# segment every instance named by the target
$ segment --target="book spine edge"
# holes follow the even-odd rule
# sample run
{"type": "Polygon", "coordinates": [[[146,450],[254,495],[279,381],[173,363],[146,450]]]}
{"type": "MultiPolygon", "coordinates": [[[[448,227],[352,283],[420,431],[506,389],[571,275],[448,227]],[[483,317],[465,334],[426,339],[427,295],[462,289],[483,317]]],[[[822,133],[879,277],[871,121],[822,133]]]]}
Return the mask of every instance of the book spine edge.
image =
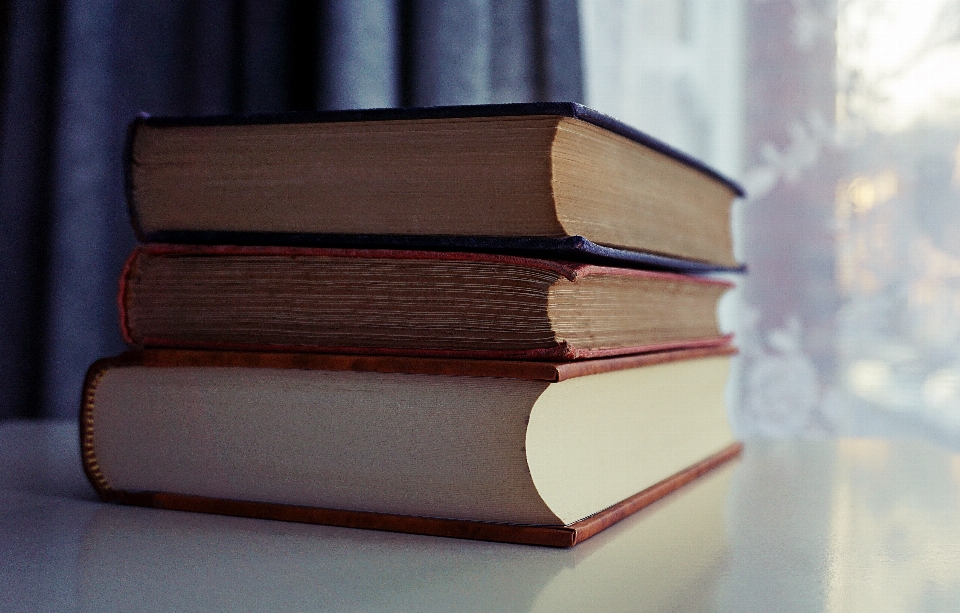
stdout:
{"type": "Polygon", "coordinates": [[[567,526],[574,530],[574,544],[581,542],[615,524],[706,474],[739,456],[743,448],[743,443],[734,442],[720,451],[623,501],[589,517],[567,526]]]}
{"type": "Polygon", "coordinates": [[[141,112],[130,122],[126,133],[123,154],[123,166],[124,188],[128,214],[135,236],[141,242],[146,240],[146,234],[143,229],[138,211],[135,195],[135,188],[133,176],[134,158],[134,147],[138,131],[150,116],[146,113],[141,112]]]}
{"type": "Polygon", "coordinates": [[[223,499],[164,492],[117,492],[116,501],[125,504],[181,511],[324,525],[330,526],[487,541],[556,547],[569,547],[574,544],[575,530],[565,526],[530,526],[451,519],[409,516],[362,511],[355,511],[243,500],[223,499]]]}
{"type": "Polygon", "coordinates": [[[111,501],[117,499],[117,494],[111,487],[102,472],[97,458],[95,440],[95,411],[97,387],[112,364],[112,358],[95,361],[87,371],[83,387],[79,419],[79,430],[82,467],[87,478],[102,501],[111,501]]]}
{"type": "Polygon", "coordinates": [[[122,337],[125,342],[130,345],[136,345],[134,338],[134,331],[130,322],[129,314],[127,306],[127,302],[130,280],[134,265],[142,250],[142,246],[136,246],[128,257],[120,274],[117,296],[117,305],[119,317],[119,325],[122,337]]]}

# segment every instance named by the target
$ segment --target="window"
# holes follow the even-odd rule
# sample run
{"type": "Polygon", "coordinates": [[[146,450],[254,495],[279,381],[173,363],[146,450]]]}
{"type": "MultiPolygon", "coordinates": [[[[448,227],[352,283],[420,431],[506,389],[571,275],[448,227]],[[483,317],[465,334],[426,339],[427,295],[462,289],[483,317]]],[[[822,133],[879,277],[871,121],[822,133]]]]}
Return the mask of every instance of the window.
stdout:
{"type": "Polygon", "coordinates": [[[751,269],[721,309],[723,323],[736,334],[741,353],[731,391],[734,421],[741,434],[923,435],[960,445],[960,5],[948,0],[735,0],[581,0],[581,20],[587,104],[622,119],[702,159],[743,183],[750,195],[735,210],[740,255],[751,269]]]}

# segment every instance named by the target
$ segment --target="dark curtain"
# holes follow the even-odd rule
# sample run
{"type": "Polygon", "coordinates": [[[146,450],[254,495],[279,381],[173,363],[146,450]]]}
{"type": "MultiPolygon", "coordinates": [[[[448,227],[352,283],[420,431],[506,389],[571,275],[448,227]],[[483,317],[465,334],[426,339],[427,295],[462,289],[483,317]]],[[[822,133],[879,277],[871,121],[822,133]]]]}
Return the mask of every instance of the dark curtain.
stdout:
{"type": "Polygon", "coordinates": [[[17,0],[0,3],[0,105],[0,192],[0,362],[0,417],[73,417],[77,411],[82,376],[90,361],[122,350],[115,301],[117,277],[134,240],[126,214],[122,177],[122,147],[127,123],[139,110],[154,114],[254,113],[319,108],[351,108],[582,99],[582,84],[578,17],[576,0],[367,0],[315,2],[232,0],[154,1],[86,0],[17,0]]]}

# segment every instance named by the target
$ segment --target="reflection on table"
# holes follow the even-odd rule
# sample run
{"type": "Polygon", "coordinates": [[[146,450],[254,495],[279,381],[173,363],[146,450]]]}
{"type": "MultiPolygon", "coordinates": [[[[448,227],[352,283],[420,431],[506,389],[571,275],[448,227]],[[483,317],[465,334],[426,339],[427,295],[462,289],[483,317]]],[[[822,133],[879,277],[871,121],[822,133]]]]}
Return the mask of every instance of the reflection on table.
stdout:
{"type": "Polygon", "coordinates": [[[4,589],[0,593],[2,611],[66,610],[71,611],[229,611],[292,610],[357,611],[419,610],[588,611],[806,611],[951,610],[960,600],[960,456],[918,442],[859,441],[749,441],[742,458],[573,549],[560,550],[115,506],[97,503],[80,470],[73,424],[11,422],[0,425],[0,556],[4,589]]]}

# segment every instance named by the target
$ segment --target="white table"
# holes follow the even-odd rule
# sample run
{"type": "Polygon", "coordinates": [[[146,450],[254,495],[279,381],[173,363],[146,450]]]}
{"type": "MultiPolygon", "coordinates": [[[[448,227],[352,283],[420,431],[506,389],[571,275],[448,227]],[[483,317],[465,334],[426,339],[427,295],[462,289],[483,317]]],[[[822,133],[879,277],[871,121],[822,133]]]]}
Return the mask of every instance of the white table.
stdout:
{"type": "Polygon", "coordinates": [[[858,441],[749,442],[741,459],[573,549],[560,550],[124,507],[99,504],[81,472],[74,424],[0,421],[0,611],[688,611],[867,611],[960,611],[960,456],[919,442],[858,441]]]}

